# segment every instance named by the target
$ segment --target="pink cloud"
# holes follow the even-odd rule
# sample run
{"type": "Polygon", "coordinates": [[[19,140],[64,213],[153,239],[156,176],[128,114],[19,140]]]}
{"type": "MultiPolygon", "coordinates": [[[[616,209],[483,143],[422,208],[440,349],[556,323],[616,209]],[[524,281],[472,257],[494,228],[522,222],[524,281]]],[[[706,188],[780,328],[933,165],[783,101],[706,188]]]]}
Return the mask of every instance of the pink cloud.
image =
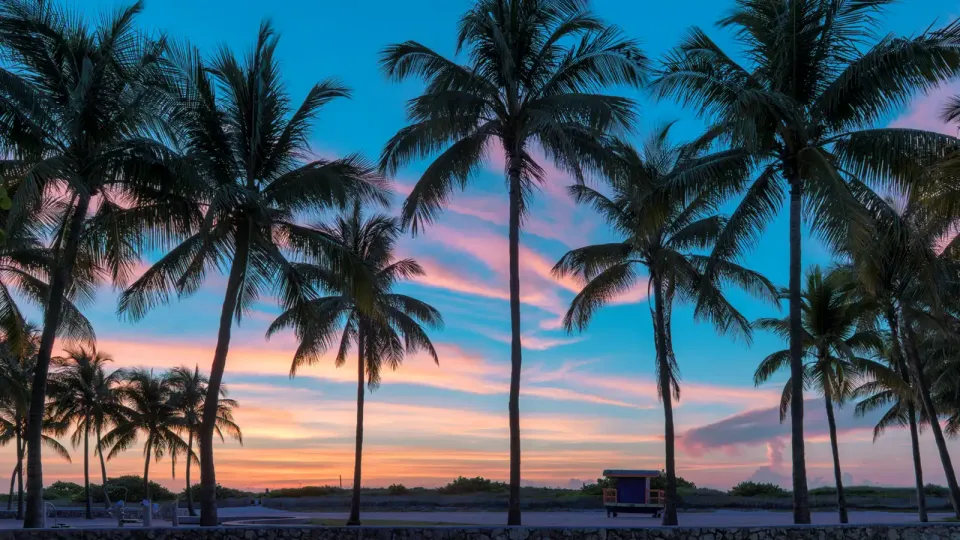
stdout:
{"type": "Polygon", "coordinates": [[[922,95],[917,96],[911,103],[906,112],[902,114],[891,123],[891,127],[919,129],[938,132],[953,136],[958,136],[957,126],[950,125],[942,121],[940,117],[947,100],[960,93],[960,84],[953,83],[942,86],[922,95]]]}
{"type": "Polygon", "coordinates": [[[481,297],[502,300],[509,300],[509,293],[500,286],[485,283],[479,278],[467,275],[463,272],[448,268],[432,258],[421,256],[416,258],[427,275],[414,277],[412,281],[421,285],[453,291],[481,297]]]}

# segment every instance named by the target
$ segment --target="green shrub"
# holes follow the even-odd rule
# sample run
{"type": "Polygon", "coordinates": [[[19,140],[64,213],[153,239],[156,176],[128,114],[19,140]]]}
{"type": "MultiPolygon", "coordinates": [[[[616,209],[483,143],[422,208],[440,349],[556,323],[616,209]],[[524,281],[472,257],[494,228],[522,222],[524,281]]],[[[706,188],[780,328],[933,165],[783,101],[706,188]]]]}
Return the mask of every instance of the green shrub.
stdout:
{"type": "Polygon", "coordinates": [[[598,478],[596,483],[583,485],[580,489],[580,493],[587,495],[598,497],[602,495],[602,490],[608,488],[616,488],[616,479],[612,478],[598,478]]]}
{"type": "Polygon", "coordinates": [[[340,494],[346,492],[341,487],[326,486],[307,486],[295,488],[283,488],[270,491],[267,497],[288,497],[293,498],[326,496],[334,494],[340,494]]]}
{"type": "MultiPolygon", "coordinates": [[[[138,503],[146,497],[143,488],[143,478],[137,475],[125,475],[114,478],[108,478],[107,484],[111,503],[123,499],[128,503],[138,503]]],[[[155,482],[151,481],[150,488],[153,501],[172,501],[175,497],[174,493],[155,482]]],[[[90,487],[92,496],[95,503],[103,503],[104,499],[101,485],[91,483],[90,487]]],[[[76,502],[82,502],[82,491],[80,493],[81,500],[76,502]]]]}
{"type": "MultiPolygon", "coordinates": [[[[662,490],[666,489],[666,479],[665,474],[661,474],[661,475],[652,479],[650,487],[652,489],[662,490]]],[[[678,475],[676,478],[677,488],[684,489],[696,489],[696,485],[692,482],[688,481],[678,475]]]]}
{"type": "Polygon", "coordinates": [[[928,484],[924,486],[924,492],[926,495],[938,497],[949,497],[949,491],[946,487],[933,484],[928,484]]]}
{"type": "Polygon", "coordinates": [[[505,483],[492,481],[482,477],[468,478],[461,476],[444,486],[437,489],[439,493],[448,495],[478,493],[494,493],[506,491],[507,487],[505,483]]]}
{"type": "Polygon", "coordinates": [[[750,481],[746,481],[740,483],[732,488],[729,493],[729,495],[747,497],[780,497],[788,495],[790,493],[776,484],[768,483],[759,483],[750,481]]]}
{"type": "Polygon", "coordinates": [[[403,495],[408,493],[408,488],[402,484],[392,484],[386,489],[390,495],[403,495]]]}
{"type": "MultiPolygon", "coordinates": [[[[255,496],[253,493],[231,488],[224,487],[218,483],[216,485],[216,498],[219,500],[235,498],[250,498],[255,496]]],[[[191,488],[191,496],[194,501],[200,501],[200,484],[194,484],[191,488]]],[[[186,489],[185,489],[179,493],[179,498],[182,500],[186,500],[186,489]]]]}
{"type": "Polygon", "coordinates": [[[48,487],[44,489],[43,494],[44,499],[49,500],[71,500],[84,501],[84,490],[83,486],[76,483],[57,481],[52,484],[48,487]]]}

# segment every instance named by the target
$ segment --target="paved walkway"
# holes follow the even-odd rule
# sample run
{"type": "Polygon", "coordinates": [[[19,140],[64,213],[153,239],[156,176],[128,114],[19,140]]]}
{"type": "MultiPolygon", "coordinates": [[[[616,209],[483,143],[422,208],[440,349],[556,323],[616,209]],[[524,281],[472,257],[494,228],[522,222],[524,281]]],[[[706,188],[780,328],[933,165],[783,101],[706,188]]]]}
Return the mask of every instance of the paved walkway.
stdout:
{"type": "MultiPolygon", "coordinates": [[[[659,519],[641,515],[625,515],[615,518],[607,518],[604,511],[583,511],[533,512],[523,512],[523,524],[530,526],[576,527],[650,527],[659,525],[659,519]]],[[[767,526],[790,525],[792,521],[792,513],[788,512],[719,510],[711,512],[680,513],[679,518],[681,526],[703,527],[708,526],[767,526]]],[[[402,522],[425,522],[448,523],[452,525],[501,525],[505,523],[505,512],[372,512],[362,512],[361,517],[368,520],[402,522]]],[[[291,512],[263,507],[220,508],[219,514],[223,518],[286,517],[306,517],[345,520],[348,513],[291,512]]],[[[851,511],[849,515],[851,524],[888,524],[917,522],[917,516],[913,513],[870,511],[851,511]]],[[[59,523],[78,528],[116,528],[116,521],[112,519],[85,520],[78,518],[59,519],[59,523]]],[[[814,512],[812,516],[814,524],[838,524],[836,512],[814,512]]],[[[20,528],[20,522],[9,519],[0,520],[0,529],[20,528]]],[[[930,515],[931,522],[943,519],[951,514],[939,513],[930,515]]],[[[163,527],[171,526],[169,521],[155,520],[153,525],[163,527]]],[[[53,525],[52,518],[47,524],[53,525]]]]}
{"type": "MultiPolygon", "coordinates": [[[[658,526],[661,520],[643,515],[621,515],[616,518],[607,518],[604,511],[560,512],[529,512],[523,512],[523,524],[533,526],[584,527],[645,527],[658,526]]],[[[711,526],[743,526],[792,525],[792,512],[718,510],[713,512],[679,513],[679,525],[696,527],[711,526]]],[[[372,520],[438,522],[455,524],[498,525],[505,523],[506,512],[451,512],[363,512],[360,517],[372,520]]],[[[884,524],[917,522],[917,514],[877,511],[850,511],[849,518],[850,524],[884,524]]],[[[839,524],[836,512],[816,512],[812,514],[813,524],[839,524]]],[[[348,513],[310,513],[310,517],[333,519],[347,519],[348,513]]],[[[930,521],[946,518],[950,514],[930,514],[930,521]]]]}

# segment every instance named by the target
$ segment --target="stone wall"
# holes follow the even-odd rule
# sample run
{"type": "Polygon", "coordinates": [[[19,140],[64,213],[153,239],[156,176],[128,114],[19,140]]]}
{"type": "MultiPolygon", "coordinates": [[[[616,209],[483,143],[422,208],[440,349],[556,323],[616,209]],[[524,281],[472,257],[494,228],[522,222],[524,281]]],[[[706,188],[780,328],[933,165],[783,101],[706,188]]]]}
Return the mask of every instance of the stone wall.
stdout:
{"type": "Polygon", "coordinates": [[[928,540],[939,539],[960,540],[960,524],[918,524],[914,525],[841,526],[799,526],[752,528],[545,528],[535,527],[493,528],[441,527],[431,528],[405,527],[364,527],[360,528],[295,526],[287,527],[253,526],[249,527],[183,528],[63,529],[27,530],[0,530],[0,540],[287,540],[508,540],[842,540],[928,540]]]}

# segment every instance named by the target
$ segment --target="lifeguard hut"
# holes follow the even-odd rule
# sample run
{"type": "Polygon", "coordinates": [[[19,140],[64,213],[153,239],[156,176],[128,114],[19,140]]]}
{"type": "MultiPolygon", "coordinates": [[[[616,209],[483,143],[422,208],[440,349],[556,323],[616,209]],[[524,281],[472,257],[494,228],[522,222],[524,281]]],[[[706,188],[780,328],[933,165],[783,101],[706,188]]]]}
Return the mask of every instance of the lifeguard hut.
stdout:
{"type": "Polygon", "coordinates": [[[607,517],[617,517],[619,513],[645,513],[650,514],[654,517],[659,517],[663,511],[664,501],[664,495],[662,490],[651,490],[650,485],[653,478],[660,476],[660,472],[656,470],[635,470],[613,469],[603,471],[603,476],[615,481],[616,488],[603,488],[603,503],[607,513],[607,517]]]}

